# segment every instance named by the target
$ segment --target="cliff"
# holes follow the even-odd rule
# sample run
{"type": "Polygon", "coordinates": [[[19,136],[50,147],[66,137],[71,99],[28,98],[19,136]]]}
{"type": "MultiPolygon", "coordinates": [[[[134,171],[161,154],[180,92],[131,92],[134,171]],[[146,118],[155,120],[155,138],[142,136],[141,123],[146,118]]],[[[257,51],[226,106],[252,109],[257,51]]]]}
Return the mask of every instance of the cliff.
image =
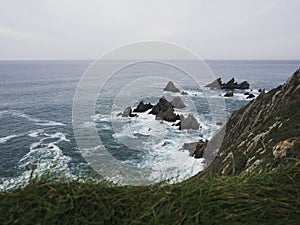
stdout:
{"type": "MultiPolygon", "coordinates": [[[[224,128],[225,134],[216,158],[210,166],[210,171],[222,175],[238,174],[247,171],[257,170],[258,172],[264,170],[273,170],[281,165],[292,162],[299,163],[300,147],[300,68],[294,74],[290,76],[286,83],[274,89],[267,93],[263,92],[254,100],[250,102],[245,106],[234,112],[227,122],[224,128]]],[[[218,137],[214,137],[211,142],[217,141],[218,137]]]]}

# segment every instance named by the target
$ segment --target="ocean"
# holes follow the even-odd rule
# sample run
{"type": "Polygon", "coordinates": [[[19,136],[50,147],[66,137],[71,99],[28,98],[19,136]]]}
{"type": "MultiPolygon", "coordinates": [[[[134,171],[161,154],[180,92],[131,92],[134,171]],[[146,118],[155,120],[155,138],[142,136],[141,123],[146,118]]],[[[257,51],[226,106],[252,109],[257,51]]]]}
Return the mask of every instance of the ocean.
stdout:
{"type": "MultiPolygon", "coordinates": [[[[149,172],[147,179],[157,181],[175,177],[179,181],[194,175],[203,169],[205,165],[205,160],[191,158],[188,152],[180,150],[183,143],[196,141],[200,139],[209,139],[218,128],[217,122],[224,122],[224,118],[219,117],[219,121],[213,120],[206,99],[216,98],[225,100],[226,119],[235,110],[249,102],[243,91],[235,91],[233,98],[225,98],[221,95],[225,92],[211,91],[208,96],[194,87],[192,81],[183,77],[178,85],[189,94],[185,96],[178,94],[162,92],[169,79],[153,79],[158,76],[181,77],[181,71],[171,66],[152,63],[141,63],[124,68],[116,72],[116,77],[110,80],[99,95],[96,103],[95,114],[84,123],[83,130],[95,126],[103,147],[118,161],[133,168],[146,168],[149,172]],[[200,123],[202,128],[197,131],[180,131],[171,123],[162,123],[146,113],[141,114],[137,117],[129,118],[116,117],[128,106],[136,106],[141,100],[155,104],[163,94],[169,101],[175,96],[180,96],[185,100],[188,107],[176,112],[186,115],[192,112],[200,123]],[[141,74],[152,78],[151,82],[139,79],[141,74]],[[142,82],[145,89],[139,88],[142,82]],[[128,84],[128,76],[132,82],[128,84]]],[[[84,176],[89,176],[93,170],[90,163],[78,147],[74,135],[72,116],[72,111],[74,96],[81,77],[92,61],[0,61],[0,189],[8,189],[29,178],[32,171],[40,175],[46,172],[55,172],[69,177],[84,176]]],[[[239,82],[246,80],[251,84],[248,91],[258,95],[258,89],[270,90],[285,82],[288,77],[300,66],[300,61],[292,60],[207,60],[207,64],[214,74],[216,78],[221,77],[224,82],[229,80],[233,77],[239,82]]],[[[122,176],[105,177],[115,183],[127,183],[122,176]]],[[[181,62],[187,64],[193,68],[193,62],[181,62]]],[[[99,165],[109,167],[109,162],[99,165]]],[[[88,132],[84,139],[89,140],[88,132]]]]}

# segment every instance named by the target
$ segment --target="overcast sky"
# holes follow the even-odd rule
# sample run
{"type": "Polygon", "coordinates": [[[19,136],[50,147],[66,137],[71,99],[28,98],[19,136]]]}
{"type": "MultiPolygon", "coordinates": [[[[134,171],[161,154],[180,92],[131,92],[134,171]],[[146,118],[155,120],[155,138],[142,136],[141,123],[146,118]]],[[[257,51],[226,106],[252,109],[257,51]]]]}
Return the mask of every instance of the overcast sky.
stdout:
{"type": "Polygon", "coordinates": [[[0,59],[94,59],[113,48],[130,42],[146,40],[160,40],[172,42],[187,47],[203,58],[224,59],[300,59],[300,0],[292,0],[181,0],[81,0],[0,0],[0,59]]]}

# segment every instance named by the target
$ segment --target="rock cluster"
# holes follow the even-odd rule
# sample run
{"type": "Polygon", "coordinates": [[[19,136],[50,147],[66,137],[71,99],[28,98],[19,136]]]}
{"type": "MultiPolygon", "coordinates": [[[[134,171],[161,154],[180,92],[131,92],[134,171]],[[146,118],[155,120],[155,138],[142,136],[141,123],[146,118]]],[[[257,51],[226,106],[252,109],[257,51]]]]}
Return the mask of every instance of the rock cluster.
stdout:
{"type": "Polygon", "coordinates": [[[233,78],[226,83],[223,83],[220,77],[214,81],[206,85],[205,87],[207,87],[219,89],[225,89],[229,90],[238,89],[249,89],[250,86],[248,82],[246,81],[240,82],[242,83],[237,83],[234,78],[233,78]]]}
{"type": "MultiPolygon", "coordinates": [[[[156,115],[155,120],[163,120],[169,122],[176,122],[171,126],[179,126],[179,130],[197,130],[200,128],[200,124],[194,116],[190,114],[186,117],[183,115],[179,115],[174,113],[174,108],[181,109],[187,107],[179,96],[175,96],[170,103],[164,96],[159,99],[159,101],[155,106],[150,103],[145,104],[142,100],[132,112],[132,108],[130,106],[126,108],[123,112],[119,113],[118,116],[127,117],[133,117],[138,115],[131,112],[143,113],[150,110],[149,114],[156,115]]],[[[208,141],[204,141],[200,140],[200,141],[192,143],[186,143],[182,146],[184,150],[189,150],[191,156],[197,158],[202,158],[205,149],[208,141]]],[[[180,92],[178,88],[176,88],[172,81],[169,81],[167,85],[164,89],[164,91],[180,92]]],[[[187,95],[187,92],[182,91],[181,94],[183,95],[187,95]]]]}
{"type": "Polygon", "coordinates": [[[153,105],[150,103],[144,104],[144,103],[142,100],[138,105],[136,109],[133,110],[133,112],[146,112],[148,110],[153,108],[153,105]]]}
{"type": "Polygon", "coordinates": [[[164,120],[170,122],[175,122],[175,121],[180,119],[179,115],[174,113],[174,106],[168,101],[163,97],[161,98],[160,98],[158,103],[155,105],[154,105],[152,109],[149,113],[150,114],[156,115],[156,119],[159,119],[164,120]]]}

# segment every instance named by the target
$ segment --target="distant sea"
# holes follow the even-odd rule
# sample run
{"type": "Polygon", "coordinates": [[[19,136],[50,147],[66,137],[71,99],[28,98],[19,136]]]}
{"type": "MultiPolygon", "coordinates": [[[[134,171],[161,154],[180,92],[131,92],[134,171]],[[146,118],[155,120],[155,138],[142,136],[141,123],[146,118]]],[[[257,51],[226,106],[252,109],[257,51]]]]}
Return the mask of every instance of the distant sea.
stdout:
{"type": "MultiPolygon", "coordinates": [[[[82,75],[91,63],[90,61],[39,61],[0,61],[0,189],[11,187],[21,180],[29,176],[31,169],[41,174],[48,170],[74,177],[79,173],[85,176],[90,170],[89,165],[81,155],[74,138],[72,124],[72,104],[77,85],[82,75]]],[[[111,125],[111,120],[121,111],[123,106],[116,106],[113,111],[105,111],[102,107],[103,101],[99,100],[93,119],[103,143],[113,156],[119,160],[137,167],[143,167],[147,166],[153,170],[153,179],[163,179],[180,174],[180,180],[198,173],[203,167],[203,160],[190,157],[187,152],[179,151],[182,141],[187,142],[197,141],[201,138],[209,139],[217,128],[216,121],[209,120],[207,111],[201,107],[203,95],[192,88],[184,81],[180,86],[187,92],[194,103],[199,106],[197,118],[203,128],[197,132],[179,131],[171,124],[166,123],[160,127],[159,122],[152,117],[144,114],[136,118],[119,120],[125,125],[129,123],[133,132],[132,137],[128,137],[128,133],[123,133],[121,128],[117,133],[111,125]],[[142,151],[137,151],[123,144],[123,140],[128,138],[140,140],[142,151]],[[160,141],[155,140],[159,135],[160,141]]],[[[270,90],[285,82],[288,77],[300,66],[300,61],[292,60],[208,60],[206,62],[217,78],[221,77],[224,82],[234,77],[238,83],[246,80],[251,84],[248,91],[258,95],[258,89],[270,90]]],[[[179,71],[162,66],[141,64],[135,67],[119,71],[136,76],[140,73],[154,74],[158,76],[168,73],[179,73],[179,71]]],[[[244,91],[236,91],[234,97],[225,99],[227,113],[227,117],[235,110],[249,102],[245,97],[244,91]]],[[[108,93],[107,105],[114,105],[115,96],[108,93]]],[[[162,96],[146,99],[154,104],[162,96]]],[[[116,85],[122,86],[125,81],[119,78],[116,85]]],[[[152,88],[156,89],[164,89],[156,82],[152,88]]],[[[136,103],[140,100],[137,96],[132,96],[136,103]]],[[[225,98],[216,94],[208,97],[225,98]]],[[[185,114],[189,113],[188,109],[178,112],[185,114]]],[[[172,98],[171,94],[165,93],[168,99],[172,98]]],[[[114,178],[108,178],[114,181],[119,182],[114,178]]],[[[192,68],[194,63],[188,62],[192,68]]],[[[94,125],[87,122],[86,126],[94,125]]]]}

